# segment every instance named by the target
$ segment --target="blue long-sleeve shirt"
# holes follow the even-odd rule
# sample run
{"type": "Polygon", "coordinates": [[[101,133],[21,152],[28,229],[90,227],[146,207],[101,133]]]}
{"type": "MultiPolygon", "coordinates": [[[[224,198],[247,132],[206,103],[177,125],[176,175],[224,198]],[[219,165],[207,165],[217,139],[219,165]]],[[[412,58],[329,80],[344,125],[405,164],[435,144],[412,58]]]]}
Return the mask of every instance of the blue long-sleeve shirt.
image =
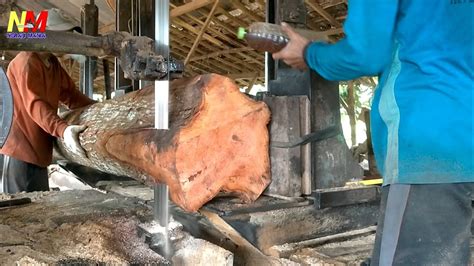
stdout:
{"type": "Polygon", "coordinates": [[[373,99],[371,114],[371,126],[373,146],[378,167],[384,178],[384,184],[403,183],[416,184],[474,182],[474,97],[474,40],[474,0],[351,0],[349,4],[348,15],[344,27],[346,37],[335,44],[313,43],[306,49],[305,59],[310,67],[328,80],[348,80],[363,76],[379,76],[379,84],[373,99]]]}

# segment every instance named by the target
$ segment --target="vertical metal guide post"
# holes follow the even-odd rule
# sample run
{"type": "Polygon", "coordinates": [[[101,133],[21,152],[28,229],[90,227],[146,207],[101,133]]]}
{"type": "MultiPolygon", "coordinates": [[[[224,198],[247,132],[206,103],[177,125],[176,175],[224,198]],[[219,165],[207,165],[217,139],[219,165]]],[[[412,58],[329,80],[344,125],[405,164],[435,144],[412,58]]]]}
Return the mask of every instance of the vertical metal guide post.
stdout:
{"type": "MultiPolygon", "coordinates": [[[[83,6],[81,10],[81,26],[84,34],[94,36],[98,36],[98,16],[99,12],[94,0],[90,0],[90,3],[83,6]]],[[[81,64],[81,71],[80,86],[83,91],[88,97],[93,98],[93,86],[97,68],[97,57],[87,56],[85,62],[81,64]]]]}
{"type": "MultiPolygon", "coordinates": [[[[156,51],[159,54],[163,55],[165,59],[169,59],[169,0],[156,0],[155,5],[155,29],[156,51]]],[[[163,80],[159,80],[155,81],[155,129],[168,129],[168,114],[169,86],[169,68],[168,71],[168,76],[163,80]]],[[[168,186],[164,184],[157,184],[154,189],[154,218],[159,220],[161,226],[167,227],[169,220],[169,193],[168,186]]]]}

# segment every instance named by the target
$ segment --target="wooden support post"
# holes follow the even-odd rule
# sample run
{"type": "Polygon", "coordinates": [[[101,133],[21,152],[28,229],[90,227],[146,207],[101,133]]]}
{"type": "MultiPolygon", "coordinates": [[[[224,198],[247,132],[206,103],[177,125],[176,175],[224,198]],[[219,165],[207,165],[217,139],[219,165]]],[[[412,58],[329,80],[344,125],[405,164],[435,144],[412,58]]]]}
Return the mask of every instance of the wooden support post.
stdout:
{"type": "Polygon", "coordinates": [[[351,131],[351,146],[355,146],[357,144],[356,135],[356,127],[355,106],[355,101],[354,82],[349,80],[348,85],[348,113],[350,121],[351,131]]]}
{"type": "Polygon", "coordinates": [[[257,73],[254,78],[250,81],[248,86],[246,90],[245,89],[245,93],[249,94],[254,85],[257,80],[259,75],[257,74],[259,73],[257,73]]]}
{"type": "Polygon", "coordinates": [[[375,157],[372,144],[371,133],[370,110],[363,107],[362,112],[363,117],[366,125],[366,131],[367,141],[366,139],[367,147],[367,151],[369,166],[369,173],[365,176],[369,176],[368,180],[369,179],[377,179],[382,177],[378,171],[375,160],[375,157]]]}
{"type": "Polygon", "coordinates": [[[111,96],[112,92],[112,86],[111,82],[110,73],[109,61],[105,58],[103,60],[103,70],[104,84],[106,95],[106,99],[108,100],[112,98],[111,96]]]}
{"type": "Polygon", "coordinates": [[[215,0],[214,4],[209,14],[196,39],[187,56],[184,62],[184,65],[187,65],[192,55],[199,44],[203,35],[205,32],[208,26],[211,21],[215,11],[219,3],[219,0],[215,0]]]}

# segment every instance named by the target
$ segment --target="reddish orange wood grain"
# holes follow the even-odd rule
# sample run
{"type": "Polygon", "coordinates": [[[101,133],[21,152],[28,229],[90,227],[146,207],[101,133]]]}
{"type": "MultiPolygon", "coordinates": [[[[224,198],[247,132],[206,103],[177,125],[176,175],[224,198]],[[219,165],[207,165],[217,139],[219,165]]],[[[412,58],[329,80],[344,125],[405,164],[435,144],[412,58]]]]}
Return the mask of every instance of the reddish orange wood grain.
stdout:
{"type": "MultiPolygon", "coordinates": [[[[222,76],[211,74],[172,82],[170,92],[170,130],[157,130],[152,128],[153,112],[145,112],[153,106],[154,95],[151,87],[138,92],[134,92],[114,102],[116,109],[129,110],[129,114],[118,114],[119,121],[109,122],[122,125],[109,127],[101,125],[99,130],[91,121],[105,120],[104,116],[92,118],[92,112],[88,120],[87,110],[83,110],[81,115],[70,115],[71,122],[79,122],[90,126],[80,139],[88,152],[89,158],[75,158],[81,163],[105,171],[107,167],[96,164],[97,160],[110,161],[114,168],[111,172],[130,176],[148,183],[164,182],[169,186],[171,200],[179,206],[188,211],[197,211],[200,207],[213,198],[221,191],[233,193],[246,202],[256,200],[270,182],[269,141],[267,125],[270,118],[270,112],[265,103],[255,101],[243,94],[232,80],[222,76]],[[133,105],[133,101],[137,102],[146,102],[148,107],[144,109],[133,105]],[[96,141],[88,141],[92,136],[96,141]]],[[[100,112],[100,106],[91,106],[95,111],[100,112]]],[[[62,146],[62,153],[68,155],[62,146]]]]}

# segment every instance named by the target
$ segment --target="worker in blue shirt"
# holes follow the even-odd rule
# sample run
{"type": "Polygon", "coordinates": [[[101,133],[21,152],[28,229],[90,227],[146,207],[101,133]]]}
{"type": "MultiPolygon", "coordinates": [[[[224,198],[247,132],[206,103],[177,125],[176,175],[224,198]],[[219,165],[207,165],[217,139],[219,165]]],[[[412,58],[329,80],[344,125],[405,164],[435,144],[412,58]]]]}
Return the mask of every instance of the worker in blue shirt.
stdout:
{"type": "Polygon", "coordinates": [[[469,265],[474,177],[474,98],[474,57],[474,0],[353,0],[348,2],[348,15],[344,26],[345,38],[334,44],[311,42],[296,33],[287,25],[282,26],[290,38],[289,44],[281,51],[273,55],[274,59],[279,59],[296,68],[303,69],[310,68],[329,80],[349,80],[364,76],[379,76],[379,84],[374,96],[371,111],[372,140],[377,163],[384,179],[382,192],[381,213],[371,265],[469,265]]]}

